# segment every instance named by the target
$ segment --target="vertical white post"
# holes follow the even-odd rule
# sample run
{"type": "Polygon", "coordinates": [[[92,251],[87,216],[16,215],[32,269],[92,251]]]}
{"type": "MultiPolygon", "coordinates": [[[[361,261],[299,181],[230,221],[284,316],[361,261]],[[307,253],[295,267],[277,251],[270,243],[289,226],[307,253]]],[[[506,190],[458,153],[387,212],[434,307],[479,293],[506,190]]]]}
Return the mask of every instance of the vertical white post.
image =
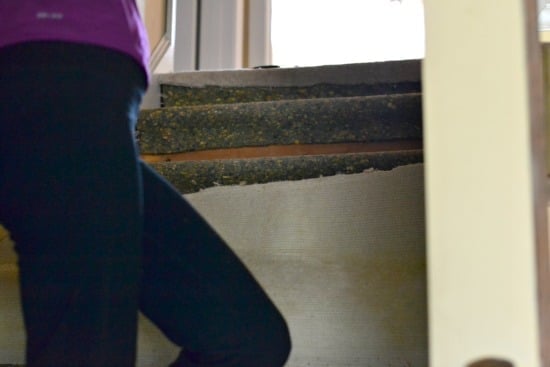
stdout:
{"type": "Polygon", "coordinates": [[[534,208],[536,180],[535,158],[532,144],[533,98],[530,88],[530,68],[533,64],[528,49],[529,32],[537,32],[527,28],[527,0],[484,1],[474,0],[425,0],[426,24],[426,55],[423,67],[423,77],[426,167],[431,367],[463,367],[482,357],[492,356],[506,359],[518,366],[542,367],[537,290],[537,218],[534,208]]]}
{"type": "Polygon", "coordinates": [[[175,11],[175,28],[174,51],[174,72],[197,70],[196,60],[198,25],[198,5],[197,0],[176,0],[175,11]]]}
{"type": "Polygon", "coordinates": [[[271,30],[271,0],[249,0],[250,11],[249,18],[249,31],[248,40],[249,48],[248,63],[251,67],[264,65],[268,65],[272,63],[271,30]]]}
{"type": "Polygon", "coordinates": [[[244,5],[242,0],[202,0],[201,5],[200,46],[199,68],[202,70],[231,69],[241,68],[243,63],[243,31],[244,5]]]}

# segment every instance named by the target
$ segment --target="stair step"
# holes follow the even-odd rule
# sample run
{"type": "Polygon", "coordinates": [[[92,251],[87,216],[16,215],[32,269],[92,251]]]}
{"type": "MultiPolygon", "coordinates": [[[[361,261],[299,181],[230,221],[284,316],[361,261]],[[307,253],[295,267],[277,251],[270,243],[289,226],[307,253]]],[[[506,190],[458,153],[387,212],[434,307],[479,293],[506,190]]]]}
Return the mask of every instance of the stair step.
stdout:
{"type": "Polygon", "coordinates": [[[143,159],[170,181],[184,194],[219,185],[238,185],[303,179],[359,172],[372,169],[389,170],[398,166],[422,162],[422,136],[421,63],[418,59],[375,63],[280,69],[187,72],[157,76],[162,86],[163,108],[142,111],[137,128],[137,137],[143,159]]]}
{"type": "Polygon", "coordinates": [[[206,86],[201,88],[169,85],[162,85],[162,103],[163,107],[188,106],[210,104],[223,104],[277,100],[315,98],[346,97],[398,93],[418,92],[420,88],[418,83],[414,82],[370,85],[361,84],[349,85],[321,84],[304,87],[232,87],[206,86]]]}
{"type": "Polygon", "coordinates": [[[409,150],[407,151],[392,151],[386,152],[299,156],[275,157],[268,157],[249,159],[234,159],[193,161],[163,162],[151,163],[152,167],[169,181],[183,194],[195,192],[214,186],[259,184],[269,182],[298,180],[343,174],[361,173],[367,170],[390,170],[399,166],[423,162],[422,150],[409,150]]]}
{"type": "Polygon", "coordinates": [[[137,128],[138,140],[142,154],[168,154],[202,150],[277,145],[379,142],[422,139],[422,124],[421,95],[416,93],[377,96],[347,97],[240,103],[229,105],[213,105],[186,107],[173,107],[142,111],[137,128]]]}
{"type": "Polygon", "coordinates": [[[417,60],[406,60],[372,63],[277,69],[186,72],[184,73],[167,74],[159,76],[163,99],[162,103],[164,107],[209,104],[220,104],[274,100],[313,98],[343,97],[367,95],[420,92],[421,86],[421,62],[417,60]]]}

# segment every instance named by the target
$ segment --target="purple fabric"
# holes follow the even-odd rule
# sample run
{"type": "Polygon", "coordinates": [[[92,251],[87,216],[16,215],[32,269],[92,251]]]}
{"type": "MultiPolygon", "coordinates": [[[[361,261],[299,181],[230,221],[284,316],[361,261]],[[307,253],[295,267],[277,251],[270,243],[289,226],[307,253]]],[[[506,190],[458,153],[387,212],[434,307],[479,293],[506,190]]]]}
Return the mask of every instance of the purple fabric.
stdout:
{"type": "Polygon", "coordinates": [[[149,49],[147,33],[140,17],[135,0],[0,0],[0,48],[6,46],[29,41],[64,41],[96,45],[116,50],[127,54],[134,58],[149,76],[148,65],[149,49]]]}

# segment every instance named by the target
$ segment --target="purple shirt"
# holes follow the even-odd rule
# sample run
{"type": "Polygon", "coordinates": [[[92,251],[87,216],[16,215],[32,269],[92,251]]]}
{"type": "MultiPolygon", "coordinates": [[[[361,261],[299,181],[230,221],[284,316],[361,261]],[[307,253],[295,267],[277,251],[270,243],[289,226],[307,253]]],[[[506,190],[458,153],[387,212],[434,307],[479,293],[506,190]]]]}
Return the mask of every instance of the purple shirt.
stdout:
{"type": "Polygon", "coordinates": [[[96,45],[119,51],[132,56],[143,68],[148,75],[148,66],[149,48],[147,34],[136,5],[135,0],[0,0],[0,48],[6,46],[24,42],[44,40],[53,41],[64,41],[96,45]]]}

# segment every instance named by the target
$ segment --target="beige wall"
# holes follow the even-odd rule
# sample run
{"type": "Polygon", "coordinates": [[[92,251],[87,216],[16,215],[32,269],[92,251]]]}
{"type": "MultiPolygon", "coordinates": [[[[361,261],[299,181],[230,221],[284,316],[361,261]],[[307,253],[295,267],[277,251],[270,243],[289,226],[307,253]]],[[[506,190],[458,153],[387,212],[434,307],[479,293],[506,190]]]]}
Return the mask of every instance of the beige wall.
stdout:
{"type": "Polygon", "coordinates": [[[427,41],[423,80],[425,112],[425,131],[430,303],[431,367],[463,367],[477,358],[495,356],[506,358],[518,366],[541,367],[540,354],[537,294],[534,197],[535,193],[536,161],[543,156],[532,156],[529,69],[532,64],[529,59],[526,29],[526,0],[510,0],[491,2],[473,0],[425,0],[427,41]]]}
{"type": "MultiPolygon", "coordinates": [[[[546,142],[550,141],[550,38],[550,32],[540,32],[544,33],[545,39],[542,47],[543,59],[543,69],[545,92],[545,104],[546,108],[545,113],[546,142]]],[[[550,176],[550,149],[546,148],[546,171],[550,176]]]]}
{"type": "Polygon", "coordinates": [[[149,1],[145,2],[144,9],[144,20],[148,33],[151,50],[154,50],[159,43],[165,33],[166,27],[166,18],[167,0],[156,0],[154,1],[149,1]]]}

